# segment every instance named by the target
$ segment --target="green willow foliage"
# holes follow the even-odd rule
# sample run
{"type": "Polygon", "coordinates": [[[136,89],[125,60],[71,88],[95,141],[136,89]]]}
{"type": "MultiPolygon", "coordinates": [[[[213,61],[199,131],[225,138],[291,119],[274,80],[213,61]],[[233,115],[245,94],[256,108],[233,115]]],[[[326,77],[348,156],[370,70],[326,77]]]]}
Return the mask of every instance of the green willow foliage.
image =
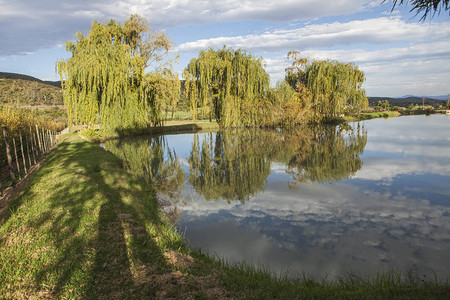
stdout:
{"type": "Polygon", "coordinates": [[[315,61],[306,68],[304,76],[305,85],[312,95],[312,104],[314,112],[314,120],[318,121],[338,118],[346,112],[359,112],[368,106],[368,101],[363,88],[362,90],[362,85],[365,80],[364,73],[357,68],[357,66],[351,63],[343,63],[336,61],[315,61]]]}
{"type": "Polygon", "coordinates": [[[191,103],[195,121],[197,105],[201,107],[203,115],[209,115],[210,119],[214,117],[220,125],[225,127],[242,126],[257,126],[264,125],[261,120],[261,116],[267,107],[264,102],[265,93],[269,87],[270,78],[263,67],[261,58],[256,58],[244,51],[225,48],[218,50],[210,49],[206,51],[201,51],[198,57],[191,60],[184,73],[186,81],[186,94],[191,103]]]}
{"type": "Polygon", "coordinates": [[[146,80],[142,84],[144,93],[147,97],[147,103],[149,104],[150,110],[148,110],[148,120],[155,125],[163,125],[162,123],[161,112],[165,110],[166,114],[169,110],[173,116],[177,103],[180,98],[180,90],[181,84],[178,76],[168,69],[165,69],[160,72],[151,73],[146,76],[146,80]]]}
{"type": "Polygon", "coordinates": [[[167,103],[171,103],[177,98],[175,90],[179,90],[179,83],[171,84],[179,79],[168,71],[160,73],[159,69],[171,62],[166,62],[168,52],[173,46],[169,39],[161,32],[151,33],[146,21],[139,16],[133,14],[123,25],[112,20],[105,25],[95,21],[85,37],[81,32],[76,33],[76,42],[66,41],[66,50],[72,53],[72,57],[57,62],[57,69],[63,84],[64,100],[67,107],[69,124],[96,123],[102,123],[105,134],[114,135],[120,129],[127,128],[146,127],[150,125],[159,125],[161,121],[161,110],[167,103]],[[144,74],[144,70],[149,67],[155,67],[154,71],[148,74],[144,74]]]}

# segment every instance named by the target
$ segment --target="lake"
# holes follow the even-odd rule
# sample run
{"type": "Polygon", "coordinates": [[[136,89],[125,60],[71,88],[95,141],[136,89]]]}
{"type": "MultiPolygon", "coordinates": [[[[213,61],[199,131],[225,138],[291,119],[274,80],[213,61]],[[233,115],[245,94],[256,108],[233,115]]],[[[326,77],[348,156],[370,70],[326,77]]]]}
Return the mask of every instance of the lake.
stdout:
{"type": "Polygon", "coordinates": [[[405,273],[410,272],[420,278],[437,275],[440,280],[450,279],[450,115],[433,115],[379,119],[339,126],[311,126],[287,130],[238,129],[204,133],[181,134],[123,139],[105,142],[105,148],[121,158],[131,172],[156,187],[161,204],[191,246],[232,263],[244,262],[265,267],[277,273],[285,273],[292,278],[302,274],[318,277],[347,274],[372,275],[392,268],[405,273]]]}

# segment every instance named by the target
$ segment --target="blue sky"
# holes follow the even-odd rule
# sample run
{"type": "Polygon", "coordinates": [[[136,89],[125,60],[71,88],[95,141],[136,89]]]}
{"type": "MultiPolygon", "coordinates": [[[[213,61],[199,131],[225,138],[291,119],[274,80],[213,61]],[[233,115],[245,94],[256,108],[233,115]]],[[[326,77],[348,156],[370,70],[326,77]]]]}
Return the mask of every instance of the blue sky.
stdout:
{"type": "Polygon", "coordinates": [[[0,0],[0,71],[26,74],[45,80],[59,80],[55,70],[55,60],[69,57],[62,44],[72,39],[78,30],[86,33],[93,21],[107,22],[112,18],[123,23],[131,14],[137,13],[148,19],[154,30],[164,30],[175,44],[174,54],[181,56],[179,62],[173,68],[180,73],[192,57],[197,57],[199,51],[210,47],[220,48],[224,45],[234,48],[241,48],[264,59],[273,84],[284,77],[284,69],[290,64],[285,55],[291,50],[297,50],[310,59],[334,59],[346,62],[354,62],[366,75],[365,87],[368,96],[444,95],[450,92],[450,19],[448,10],[423,22],[409,12],[410,6],[401,6],[391,13],[391,3],[381,4],[382,0],[301,0],[293,1],[243,0],[239,1],[231,0],[212,1],[206,0],[76,0],[0,0]]]}

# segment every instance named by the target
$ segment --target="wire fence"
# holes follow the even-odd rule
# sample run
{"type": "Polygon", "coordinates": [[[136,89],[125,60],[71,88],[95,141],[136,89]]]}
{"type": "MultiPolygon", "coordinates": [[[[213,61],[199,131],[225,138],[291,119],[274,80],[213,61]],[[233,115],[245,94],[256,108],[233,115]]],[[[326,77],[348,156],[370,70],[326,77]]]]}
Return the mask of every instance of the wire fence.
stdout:
{"type": "Polygon", "coordinates": [[[13,186],[27,175],[32,167],[38,163],[42,157],[50,151],[56,143],[57,133],[44,128],[39,128],[37,124],[35,127],[30,127],[28,132],[19,131],[13,134],[9,132],[8,127],[1,127],[2,135],[3,135],[0,139],[0,195],[3,195],[4,190],[9,187],[13,186]]]}

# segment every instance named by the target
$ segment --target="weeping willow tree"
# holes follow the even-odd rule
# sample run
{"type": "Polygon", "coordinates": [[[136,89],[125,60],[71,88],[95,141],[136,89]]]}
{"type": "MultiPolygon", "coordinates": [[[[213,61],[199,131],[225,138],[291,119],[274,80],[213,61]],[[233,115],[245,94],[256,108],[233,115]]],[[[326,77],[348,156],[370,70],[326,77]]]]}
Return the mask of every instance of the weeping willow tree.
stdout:
{"type": "Polygon", "coordinates": [[[265,108],[263,102],[265,93],[269,86],[269,76],[264,69],[262,63],[262,58],[256,58],[244,51],[224,48],[217,50],[210,49],[206,51],[201,51],[198,58],[193,58],[188,65],[184,74],[186,82],[186,94],[191,103],[194,118],[196,118],[196,111],[198,105],[201,109],[202,116],[208,116],[211,120],[214,116],[218,123],[223,127],[238,126],[259,126],[262,122],[260,117],[265,108]]]}
{"type": "MultiPolygon", "coordinates": [[[[168,53],[173,46],[169,38],[162,32],[151,32],[146,20],[137,15],[133,15],[123,25],[112,20],[104,25],[94,21],[86,36],[78,31],[74,42],[70,41],[65,42],[66,50],[73,55],[68,59],[57,62],[57,70],[61,79],[65,103],[67,107],[69,124],[96,123],[102,124],[104,132],[108,134],[113,134],[119,129],[124,128],[143,127],[160,124],[162,103],[170,98],[161,96],[168,93],[159,90],[173,80],[174,76],[168,76],[159,72],[161,68],[169,64],[168,53]],[[143,74],[147,68],[152,69],[151,73],[143,74]]],[[[176,83],[172,88],[177,89],[176,83]]]]}
{"type": "Polygon", "coordinates": [[[164,119],[161,113],[165,111],[165,117],[167,117],[169,110],[172,118],[177,104],[180,98],[180,88],[181,84],[177,74],[168,69],[165,69],[160,72],[154,72],[146,75],[142,85],[142,90],[146,98],[149,105],[148,114],[148,118],[151,123],[155,125],[163,125],[162,122],[164,119]]]}
{"type": "Polygon", "coordinates": [[[192,114],[193,121],[197,122],[198,116],[198,90],[196,80],[194,75],[192,74],[187,70],[186,69],[183,73],[183,77],[185,80],[184,84],[185,90],[185,98],[189,101],[192,114]]]}
{"type": "Polygon", "coordinates": [[[357,68],[353,63],[343,63],[336,61],[315,61],[306,68],[304,76],[305,85],[310,92],[312,97],[312,106],[314,110],[314,120],[317,121],[334,119],[341,116],[345,112],[359,112],[368,106],[368,101],[363,88],[362,90],[362,85],[365,80],[364,73],[357,68]]]}

